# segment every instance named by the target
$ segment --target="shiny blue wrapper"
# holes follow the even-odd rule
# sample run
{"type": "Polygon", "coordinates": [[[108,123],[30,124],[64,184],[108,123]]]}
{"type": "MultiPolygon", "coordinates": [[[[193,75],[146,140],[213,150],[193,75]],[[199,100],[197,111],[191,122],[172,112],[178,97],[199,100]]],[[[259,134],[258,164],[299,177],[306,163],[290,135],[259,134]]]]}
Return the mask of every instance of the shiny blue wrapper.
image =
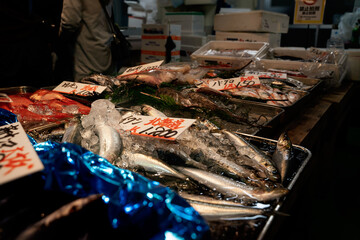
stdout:
{"type": "Polygon", "coordinates": [[[131,229],[135,226],[145,233],[147,239],[205,239],[209,232],[209,227],[203,218],[182,198],[170,189],[129,170],[121,169],[113,165],[105,159],[77,145],[69,143],[58,143],[50,141],[33,145],[45,167],[43,171],[43,175],[45,182],[45,189],[62,191],[78,197],[84,197],[94,194],[103,194],[102,199],[108,206],[108,214],[111,225],[115,228],[124,229],[131,229]]]}
{"type": "MultiPolygon", "coordinates": [[[[50,141],[38,143],[29,136],[29,138],[45,167],[42,173],[45,183],[44,190],[61,191],[80,198],[95,194],[102,194],[102,199],[108,207],[108,217],[113,228],[120,229],[124,232],[128,229],[140,229],[147,239],[206,239],[209,235],[209,227],[205,221],[186,201],[171,190],[134,172],[116,167],[105,159],[77,145],[70,143],[59,143],[50,141]]],[[[0,108],[0,126],[17,122],[16,115],[6,110],[0,108]]]]}
{"type": "Polygon", "coordinates": [[[0,126],[7,125],[18,121],[17,118],[17,116],[13,113],[7,110],[0,108],[0,126]]]}

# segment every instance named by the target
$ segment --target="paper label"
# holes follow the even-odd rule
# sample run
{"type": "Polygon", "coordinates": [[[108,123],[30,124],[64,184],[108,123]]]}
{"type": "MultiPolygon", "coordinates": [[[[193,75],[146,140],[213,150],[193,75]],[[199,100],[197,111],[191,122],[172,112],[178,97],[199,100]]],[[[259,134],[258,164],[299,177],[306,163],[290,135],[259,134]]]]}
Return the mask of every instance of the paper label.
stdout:
{"type": "Polygon", "coordinates": [[[4,102],[7,103],[14,102],[12,100],[8,95],[4,93],[0,93],[0,102],[4,102]]]}
{"type": "Polygon", "coordinates": [[[138,135],[158,138],[170,140],[174,140],[189,127],[196,121],[195,119],[173,118],[163,117],[159,117],[136,115],[132,115],[122,120],[121,124],[121,128],[126,131],[130,131],[134,135],[138,135]]]}
{"type": "Polygon", "coordinates": [[[157,69],[160,67],[164,60],[159,61],[146,64],[136,66],[128,68],[119,76],[124,76],[141,73],[142,72],[146,72],[157,69]]]}
{"type": "Polygon", "coordinates": [[[323,20],[325,6],[326,0],[295,0],[294,20],[294,24],[322,24],[323,20]]]}
{"type": "Polygon", "coordinates": [[[252,76],[250,75],[258,76],[260,78],[266,78],[283,79],[287,79],[287,74],[285,73],[268,72],[251,71],[247,70],[246,70],[245,72],[245,76],[252,76]]]}
{"type": "Polygon", "coordinates": [[[218,90],[225,90],[244,87],[249,87],[257,85],[260,85],[260,81],[258,77],[253,75],[251,76],[240,77],[227,79],[213,80],[208,81],[208,86],[211,88],[218,90]]]}
{"type": "Polygon", "coordinates": [[[0,185],[5,183],[22,177],[45,169],[43,165],[37,154],[29,140],[23,128],[20,123],[16,122],[11,124],[0,127],[0,185]]]}
{"type": "Polygon", "coordinates": [[[79,83],[77,82],[63,81],[63,82],[53,89],[53,91],[61,92],[62,93],[73,94],[81,96],[93,96],[95,92],[99,94],[100,94],[107,88],[104,86],[95,85],[79,83]]]}

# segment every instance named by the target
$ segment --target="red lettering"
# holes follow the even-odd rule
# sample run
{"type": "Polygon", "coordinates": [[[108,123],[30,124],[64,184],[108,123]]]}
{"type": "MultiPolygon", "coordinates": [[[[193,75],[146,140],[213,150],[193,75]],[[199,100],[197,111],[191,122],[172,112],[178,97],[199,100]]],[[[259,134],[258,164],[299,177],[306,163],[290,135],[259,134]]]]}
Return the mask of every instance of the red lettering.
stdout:
{"type": "Polygon", "coordinates": [[[30,153],[21,153],[24,149],[24,147],[17,147],[17,148],[10,150],[1,150],[0,152],[3,156],[4,157],[0,160],[0,164],[1,162],[3,168],[10,168],[3,174],[5,175],[9,174],[16,169],[20,167],[25,167],[30,170],[33,166],[32,162],[31,164],[31,159],[26,156],[30,153]]]}

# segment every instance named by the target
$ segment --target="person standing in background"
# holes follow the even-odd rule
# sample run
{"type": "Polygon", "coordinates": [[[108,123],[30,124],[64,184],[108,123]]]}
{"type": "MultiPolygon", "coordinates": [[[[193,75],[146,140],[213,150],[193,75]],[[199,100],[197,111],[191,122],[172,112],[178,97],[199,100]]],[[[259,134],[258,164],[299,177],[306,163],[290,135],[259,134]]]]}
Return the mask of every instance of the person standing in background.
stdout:
{"type": "Polygon", "coordinates": [[[60,1],[37,0],[2,0],[0,3],[0,88],[8,87],[23,86],[43,87],[53,85],[54,81],[52,69],[53,63],[51,55],[53,44],[57,36],[56,32],[56,22],[60,20],[61,6],[60,1]]]}
{"type": "MultiPolygon", "coordinates": [[[[60,40],[70,43],[73,41],[72,55],[73,59],[73,81],[79,81],[83,78],[94,73],[99,73],[111,75],[116,74],[116,67],[112,60],[110,44],[113,37],[104,12],[99,0],[64,0],[61,17],[60,30],[60,40]]],[[[111,15],[112,0],[103,0],[107,8],[109,15],[111,15]]],[[[60,54],[59,61],[63,61],[60,54]]]]}

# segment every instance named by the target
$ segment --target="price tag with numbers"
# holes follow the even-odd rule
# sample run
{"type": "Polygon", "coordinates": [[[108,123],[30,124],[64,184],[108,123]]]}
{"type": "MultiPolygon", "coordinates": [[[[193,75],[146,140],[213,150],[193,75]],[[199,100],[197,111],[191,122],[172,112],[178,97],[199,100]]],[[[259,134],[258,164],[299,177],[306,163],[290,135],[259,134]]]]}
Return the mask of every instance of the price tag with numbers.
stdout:
{"type": "Polygon", "coordinates": [[[118,77],[128,76],[127,75],[137,74],[142,72],[146,72],[157,69],[160,67],[163,62],[163,60],[159,61],[151,63],[141,65],[128,68],[118,77]]]}
{"type": "Polygon", "coordinates": [[[244,87],[249,87],[253,86],[260,85],[260,81],[258,77],[256,76],[244,76],[246,77],[241,77],[226,79],[224,79],[209,81],[208,84],[209,87],[218,90],[225,90],[244,87]]]}
{"type": "Polygon", "coordinates": [[[268,72],[252,71],[246,70],[245,72],[245,76],[258,76],[260,78],[266,78],[283,79],[287,79],[287,74],[285,73],[268,72]]]}
{"type": "Polygon", "coordinates": [[[175,118],[162,117],[158,117],[138,115],[132,115],[122,120],[121,125],[122,129],[126,131],[130,131],[134,135],[138,135],[158,138],[170,140],[174,140],[189,127],[197,120],[193,119],[175,118]]]}
{"type": "Polygon", "coordinates": [[[93,96],[95,92],[96,93],[100,94],[107,88],[104,86],[94,85],[68,81],[63,81],[63,82],[53,89],[53,91],[61,92],[62,93],[73,94],[81,96],[93,96]]]}
{"type": "Polygon", "coordinates": [[[44,167],[36,152],[33,147],[28,138],[23,128],[19,122],[14,123],[3,126],[0,127],[0,185],[22,177],[39,171],[43,170],[44,167]]]}

